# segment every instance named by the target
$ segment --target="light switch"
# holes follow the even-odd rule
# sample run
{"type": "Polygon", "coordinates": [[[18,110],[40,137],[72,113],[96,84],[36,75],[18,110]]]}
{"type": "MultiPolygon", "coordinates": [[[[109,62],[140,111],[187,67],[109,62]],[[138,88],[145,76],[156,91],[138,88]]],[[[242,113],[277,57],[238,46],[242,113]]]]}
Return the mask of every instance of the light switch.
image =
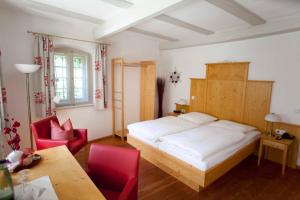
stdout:
{"type": "Polygon", "coordinates": [[[192,100],[196,100],[194,99],[197,97],[193,96],[191,98],[192,100]]]}

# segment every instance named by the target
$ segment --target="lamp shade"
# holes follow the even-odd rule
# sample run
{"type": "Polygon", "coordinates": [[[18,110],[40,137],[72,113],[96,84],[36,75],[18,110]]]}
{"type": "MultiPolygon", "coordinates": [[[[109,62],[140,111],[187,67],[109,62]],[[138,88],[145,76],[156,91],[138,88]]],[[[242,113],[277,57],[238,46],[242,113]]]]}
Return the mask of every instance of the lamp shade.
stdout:
{"type": "Polygon", "coordinates": [[[15,64],[16,69],[21,72],[23,73],[27,73],[26,74],[32,73],[36,71],[40,68],[40,65],[32,64],[15,64]]]}
{"type": "Polygon", "coordinates": [[[53,96],[53,101],[55,104],[59,104],[61,100],[59,96],[55,96],[54,98],[53,96]]]}
{"type": "Polygon", "coordinates": [[[187,105],[187,100],[185,99],[180,99],[177,103],[177,104],[182,105],[187,105]]]}
{"type": "Polygon", "coordinates": [[[265,120],[269,122],[280,122],[281,120],[280,116],[274,113],[269,113],[271,114],[267,114],[265,117],[265,120]]]}

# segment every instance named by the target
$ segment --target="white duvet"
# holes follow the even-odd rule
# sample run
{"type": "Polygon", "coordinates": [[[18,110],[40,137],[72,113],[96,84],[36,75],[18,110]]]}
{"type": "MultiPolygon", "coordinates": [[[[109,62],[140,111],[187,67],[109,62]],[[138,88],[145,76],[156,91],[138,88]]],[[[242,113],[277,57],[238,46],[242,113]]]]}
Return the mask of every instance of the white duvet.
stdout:
{"type": "Polygon", "coordinates": [[[159,118],[159,119],[140,122],[128,125],[128,129],[133,131],[139,134],[143,137],[152,141],[158,141],[158,138],[164,136],[182,131],[189,129],[192,129],[198,126],[198,125],[189,121],[176,117],[172,116],[168,116],[168,117],[159,118]]]}
{"type": "Polygon", "coordinates": [[[245,137],[245,133],[235,130],[217,127],[209,126],[203,126],[197,128],[170,135],[158,138],[161,141],[170,143],[194,155],[198,159],[202,161],[210,156],[231,146],[242,141],[245,137]]]}

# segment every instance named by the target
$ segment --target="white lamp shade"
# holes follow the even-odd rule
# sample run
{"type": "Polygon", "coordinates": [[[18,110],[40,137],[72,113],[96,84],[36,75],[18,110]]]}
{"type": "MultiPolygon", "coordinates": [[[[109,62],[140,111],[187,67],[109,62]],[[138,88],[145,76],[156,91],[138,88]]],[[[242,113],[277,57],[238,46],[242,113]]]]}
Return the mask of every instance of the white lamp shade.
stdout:
{"type": "Polygon", "coordinates": [[[32,64],[15,64],[16,69],[21,72],[24,73],[28,73],[26,74],[32,73],[36,71],[40,68],[40,65],[32,64]]]}
{"type": "Polygon", "coordinates": [[[55,104],[59,104],[61,99],[60,98],[59,96],[55,96],[54,98],[53,96],[53,101],[55,104]]]}
{"type": "Polygon", "coordinates": [[[265,117],[265,120],[269,122],[280,122],[281,120],[280,116],[274,113],[269,113],[271,114],[267,114],[265,117]]]}
{"type": "Polygon", "coordinates": [[[177,103],[177,104],[182,105],[187,105],[187,100],[185,99],[180,99],[177,103]]]}

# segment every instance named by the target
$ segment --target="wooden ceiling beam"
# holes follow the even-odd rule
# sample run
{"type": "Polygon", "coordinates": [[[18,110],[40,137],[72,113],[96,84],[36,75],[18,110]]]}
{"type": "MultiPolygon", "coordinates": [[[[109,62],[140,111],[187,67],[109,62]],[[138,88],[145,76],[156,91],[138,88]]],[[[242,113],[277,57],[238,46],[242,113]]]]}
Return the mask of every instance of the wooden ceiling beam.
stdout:
{"type": "Polygon", "coordinates": [[[300,21],[297,19],[300,19],[300,13],[295,13],[294,15],[283,19],[270,22],[262,26],[253,26],[251,29],[247,28],[242,28],[225,31],[221,32],[217,32],[214,34],[203,38],[188,40],[183,40],[176,42],[165,42],[160,44],[160,50],[173,49],[182,48],[196,46],[208,45],[221,43],[237,41],[265,37],[280,34],[293,32],[300,31],[300,21]]]}
{"type": "Polygon", "coordinates": [[[213,5],[220,8],[234,16],[237,17],[242,20],[253,26],[264,24],[266,23],[266,20],[265,20],[259,16],[241,5],[234,0],[205,0],[213,5]]]}
{"type": "Polygon", "coordinates": [[[165,40],[173,42],[179,41],[180,40],[171,37],[156,33],[140,29],[132,27],[133,28],[129,28],[128,30],[133,32],[149,36],[165,40]]]}
{"type": "Polygon", "coordinates": [[[156,19],[167,23],[172,24],[179,27],[191,30],[202,34],[209,35],[215,33],[212,31],[208,30],[201,27],[197,26],[194,25],[181,20],[164,14],[163,14],[156,17],[155,17],[156,19]]]}
{"type": "Polygon", "coordinates": [[[133,4],[134,6],[134,4],[128,1],[124,0],[99,0],[101,1],[112,5],[117,7],[125,9],[131,7],[133,4]]]}
{"type": "Polygon", "coordinates": [[[183,5],[190,2],[192,0],[138,0],[138,2],[132,6],[127,9],[126,12],[123,12],[118,15],[111,18],[107,20],[102,24],[95,28],[94,32],[94,36],[97,40],[125,30],[138,24],[153,18],[169,10],[183,5]]]}

